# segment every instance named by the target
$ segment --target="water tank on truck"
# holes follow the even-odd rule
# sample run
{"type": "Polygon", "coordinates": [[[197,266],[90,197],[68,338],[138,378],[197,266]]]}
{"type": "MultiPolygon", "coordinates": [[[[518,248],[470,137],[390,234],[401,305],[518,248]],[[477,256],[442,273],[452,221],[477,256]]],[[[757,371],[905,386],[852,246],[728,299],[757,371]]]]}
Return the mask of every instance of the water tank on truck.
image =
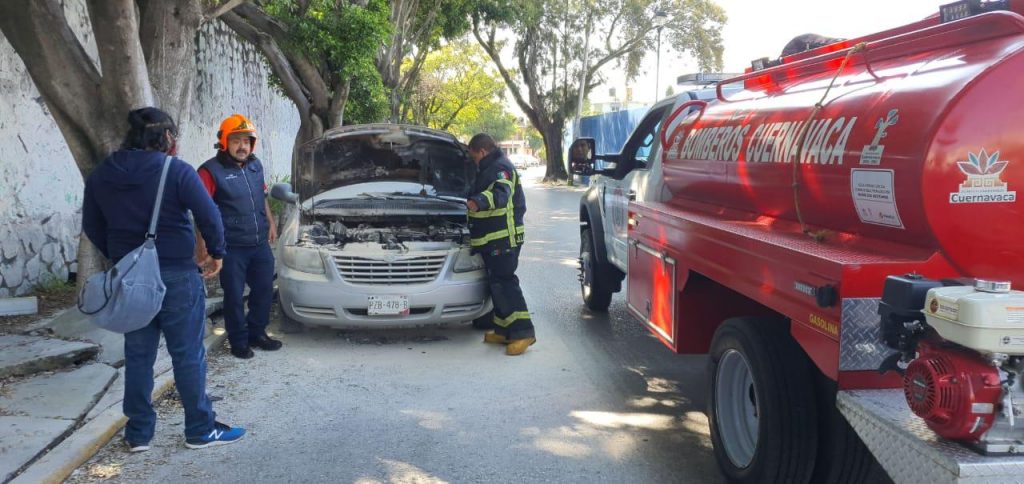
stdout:
{"type": "Polygon", "coordinates": [[[679,352],[710,353],[709,416],[716,458],[727,477],[738,482],[830,482],[864,475],[871,453],[896,481],[957,482],[973,471],[1024,473],[1024,457],[984,457],[965,447],[947,446],[943,438],[959,441],[987,454],[1014,453],[1024,440],[1024,304],[1023,294],[1009,289],[1024,289],[1024,207],[1017,197],[1024,187],[1024,0],[985,2],[969,0],[943,7],[942,13],[917,23],[803,52],[724,83],[742,83],[743,90],[691,112],[686,105],[665,120],[661,133],[665,184],[673,195],[670,200],[630,205],[628,306],[666,345],[679,352]]]}

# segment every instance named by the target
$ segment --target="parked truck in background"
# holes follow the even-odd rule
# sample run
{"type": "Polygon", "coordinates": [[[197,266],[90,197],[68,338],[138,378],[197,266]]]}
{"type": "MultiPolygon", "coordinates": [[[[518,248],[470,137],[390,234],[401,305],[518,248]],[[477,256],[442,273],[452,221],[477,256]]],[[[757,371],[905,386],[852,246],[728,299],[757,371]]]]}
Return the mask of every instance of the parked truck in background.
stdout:
{"type": "Polygon", "coordinates": [[[755,65],[746,75],[720,83],[716,102],[661,103],[650,123],[646,118],[620,155],[594,156],[593,140],[579,139],[569,148],[572,171],[590,175],[596,158],[615,164],[601,173],[619,181],[640,168],[630,183],[596,183],[581,202],[581,288],[587,306],[603,310],[625,277],[627,306],[671,351],[709,355],[707,410],[715,458],[727,479],[734,482],[879,482],[879,465],[894,482],[1020,482],[1024,466],[1024,292],[1011,289],[1024,286],[1024,207],[1015,195],[1024,184],[1024,88],[1024,0],[989,1],[969,0],[942,6],[939,14],[915,23],[755,65]],[[738,84],[739,91],[726,97],[721,88],[738,84]]]}

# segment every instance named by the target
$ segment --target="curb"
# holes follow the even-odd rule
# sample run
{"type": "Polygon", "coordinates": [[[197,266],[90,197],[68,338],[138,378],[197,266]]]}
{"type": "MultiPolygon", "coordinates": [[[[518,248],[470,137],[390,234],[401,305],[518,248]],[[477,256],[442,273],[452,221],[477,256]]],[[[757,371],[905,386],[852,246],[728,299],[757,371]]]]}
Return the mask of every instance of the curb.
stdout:
{"type": "MultiPolygon", "coordinates": [[[[127,422],[120,405],[114,405],[101,413],[83,426],[77,429],[67,438],[43,456],[10,482],[12,484],[61,483],[79,467],[98,453],[121,429],[127,422]]],[[[174,385],[173,370],[168,370],[155,379],[153,402],[155,403],[174,385]]],[[[204,339],[204,345],[208,351],[223,344],[227,337],[227,333],[221,330],[220,334],[212,334],[204,339]]]]}

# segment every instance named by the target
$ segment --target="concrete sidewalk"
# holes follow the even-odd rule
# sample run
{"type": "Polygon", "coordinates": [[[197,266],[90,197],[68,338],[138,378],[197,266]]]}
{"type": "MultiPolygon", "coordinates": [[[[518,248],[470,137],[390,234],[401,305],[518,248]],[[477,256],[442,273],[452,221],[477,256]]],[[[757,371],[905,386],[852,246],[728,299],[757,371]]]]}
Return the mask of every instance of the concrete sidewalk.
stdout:
{"type": "MultiPolygon", "coordinates": [[[[92,326],[75,307],[33,328],[29,335],[0,335],[0,482],[30,483],[61,482],[75,469],[90,458],[123,427],[126,421],[120,406],[123,395],[124,371],[123,336],[92,326]]],[[[174,385],[171,361],[161,340],[161,350],[154,368],[156,380],[153,396],[155,401],[174,385]]],[[[209,317],[222,309],[222,298],[209,298],[207,302],[207,334],[205,344],[208,351],[220,347],[226,337],[223,327],[212,328],[209,317]]]]}

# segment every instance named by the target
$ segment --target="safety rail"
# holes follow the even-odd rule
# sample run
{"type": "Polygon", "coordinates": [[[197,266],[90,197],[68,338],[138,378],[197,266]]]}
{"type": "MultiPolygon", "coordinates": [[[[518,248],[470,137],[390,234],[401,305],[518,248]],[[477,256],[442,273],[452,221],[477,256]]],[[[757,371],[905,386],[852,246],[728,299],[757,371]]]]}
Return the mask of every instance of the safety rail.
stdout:
{"type": "MultiPolygon", "coordinates": [[[[934,50],[1007,36],[1024,34],[1024,17],[1017,13],[1009,11],[996,11],[978,15],[961,20],[937,25],[868,42],[859,58],[864,59],[863,63],[874,62],[934,50]]],[[[824,54],[774,66],[766,69],[751,72],[718,82],[716,86],[716,95],[719,101],[730,102],[723,94],[723,86],[768,76],[771,82],[832,70],[836,67],[825,65],[830,61],[840,62],[854,46],[862,42],[861,38],[844,41],[849,47],[824,54]],[[795,76],[789,74],[800,74],[795,76]]],[[[849,65],[861,65],[854,58],[849,65]]]]}

